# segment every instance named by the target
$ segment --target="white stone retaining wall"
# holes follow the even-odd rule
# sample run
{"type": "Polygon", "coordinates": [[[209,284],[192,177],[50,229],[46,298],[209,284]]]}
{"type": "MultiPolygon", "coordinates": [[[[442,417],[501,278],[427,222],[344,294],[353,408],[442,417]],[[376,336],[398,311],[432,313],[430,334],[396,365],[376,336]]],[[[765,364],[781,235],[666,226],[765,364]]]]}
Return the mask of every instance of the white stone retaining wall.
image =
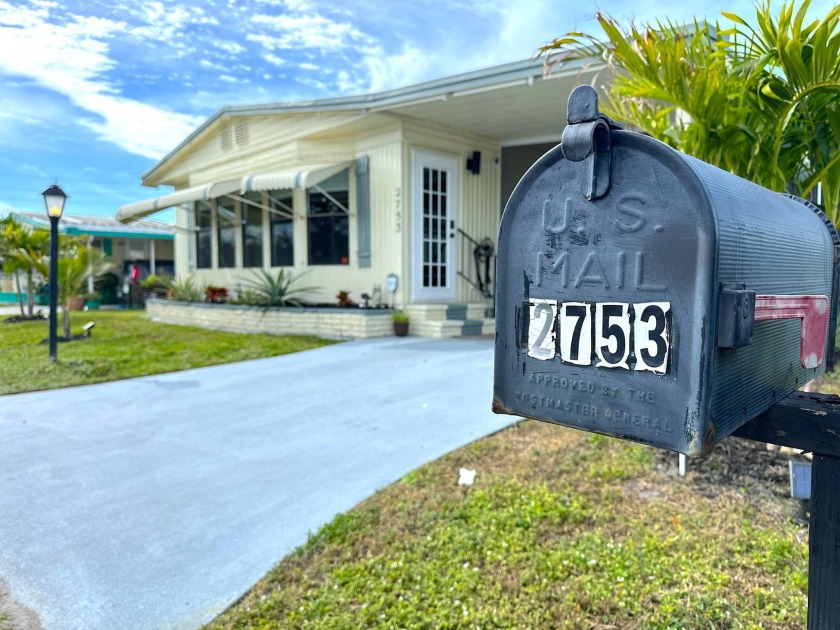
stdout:
{"type": "Polygon", "coordinates": [[[154,320],[169,324],[186,325],[237,332],[303,335],[312,335],[336,338],[364,338],[394,335],[391,311],[382,309],[351,309],[294,307],[265,309],[260,307],[238,305],[179,302],[157,299],[146,299],[147,314],[154,320]]]}

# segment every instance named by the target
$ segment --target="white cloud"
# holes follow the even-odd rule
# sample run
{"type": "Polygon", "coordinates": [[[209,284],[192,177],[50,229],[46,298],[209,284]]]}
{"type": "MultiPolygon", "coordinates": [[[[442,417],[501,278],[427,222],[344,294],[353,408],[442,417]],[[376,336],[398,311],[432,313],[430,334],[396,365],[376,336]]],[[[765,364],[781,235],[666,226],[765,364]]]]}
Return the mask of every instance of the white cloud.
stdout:
{"type": "Polygon", "coordinates": [[[183,5],[167,5],[157,0],[153,0],[142,5],[137,16],[144,22],[143,26],[134,27],[129,31],[133,37],[168,43],[178,47],[178,35],[182,33],[185,27],[192,24],[208,24],[219,25],[218,20],[213,16],[208,17],[201,8],[183,5]]]}
{"type": "Polygon", "coordinates": [[[203,68],[209,69],[220,70],[220,71],[225,70],[225,66],[218,63],[213,62],[207,59],[201,59],[198,64],[203,68]]]}
{"type": "Polygon", "coordinates": [[[213,41],[213,46],[227,53],[232,56],[237,56],[245,52],[245,48],[241,45],[235,42],[225,41],[213,41]]]}
{"type": "Polygon", "coordinates": [[[109,39],[125,31],[125,24],[103,18],[74,16],[64,26],[48,22],[43,9],[21,10],[3,2],[0,6],[0,73],[24,78],[66,97],[76,106],[92,115],[78,122],[94,132],[99,138],[115,144],[132,153],[152,158],[159,157],[200,122],[196,117],[170,112],[123,97],[105,78],[107,72],[114,68],[115,62],[109,55],[109,39]]]}
{"type": "Polygon", "coordinates": [[[30,174],[42,177],[47,177],[46,173],[36,166],[29,164],[23,164],[19,166],[20,170],[25,173],[30,173],[30,174]]]}
{"type": "Polygon", "coordinates": [[[405,85],[418,82],[429,77],[434,60],[434,56],[418,48],[406,45],[399,54],[388,56],[381,48],[368,49],[362,58],[361,62],[366,71],[368,79],[368,90],[373,91],[380,91],[400,85],[405,85]]]}
{"type": "Polygon", "coordinates": [[[336,51],[358,44],[370,44],[372,39],[349,23],[335,21],[316,13],[310,14],[273,16],[261,14],[254,15],[251,19],[255,24],[266,26],[279,34],[275,36],[262,35],[254,37],[253,41],[258,41],[271,50],[282,49],[316,49],[336,51]]]}
{"type": "Polygon", "coordinates": [[[315,71],[320,69],[320,66],[316,64],[308,62],[303,62],[298,65],[299,68],[305,70],[311,71],[315,71]]]}
{"type": "Polygon", "coordinates": [[[282,58],[274,54],[270,53],[264,53],[262,56],[267,62],[278,67],[286,64],[286,61],[282,58]]]}

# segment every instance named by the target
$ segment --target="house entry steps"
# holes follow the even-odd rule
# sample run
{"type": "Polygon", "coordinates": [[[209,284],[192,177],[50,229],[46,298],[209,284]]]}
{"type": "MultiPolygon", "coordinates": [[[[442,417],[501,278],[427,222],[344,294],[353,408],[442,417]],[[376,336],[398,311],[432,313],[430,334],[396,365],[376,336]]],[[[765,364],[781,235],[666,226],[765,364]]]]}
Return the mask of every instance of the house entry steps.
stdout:
{"type": "Polygon", "coordinates": [[[410,334],[414,336],[440,338],[485,335],[493,335],[495,331],[495,323],[494,319],[486,317],[487,304],[482,302],[463,304],[413,304],[405,307],[406,312],[410,315],[410,334]]]}

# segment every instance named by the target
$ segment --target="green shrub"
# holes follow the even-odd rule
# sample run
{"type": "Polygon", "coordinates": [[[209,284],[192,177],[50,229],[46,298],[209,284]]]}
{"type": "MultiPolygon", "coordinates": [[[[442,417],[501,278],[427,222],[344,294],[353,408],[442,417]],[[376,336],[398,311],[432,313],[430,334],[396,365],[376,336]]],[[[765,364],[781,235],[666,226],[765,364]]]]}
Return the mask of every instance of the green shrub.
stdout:
{"type": "Polygon", "coordinates": [[[253,300],[253,305],[268,307],[293,306],[301,306],[303,302],[300,296],[306,293],[317,289],[317,287],[301,287],[293,286],[304,274],[296,275],[282,268],[274,275],[263,269],[251,271],[251,276],[244,279],[245,293],[248,293],[249,299],[253,300]]]}
{"type": "Polygon", "coordinates": [[[407,323],[411,320],[409,314],[404,311],[399,310],[395,310],[392,314],[393,321],[396,323],[407,323]]]}
{"type": "Polygon", "coordinates": [[[200,284],[192,277],[187,277],[180,279],[172,280],[168,283],[172,299],[177,301],[194,302],[201,302],[205,296],[206,287],[200,284]]]}

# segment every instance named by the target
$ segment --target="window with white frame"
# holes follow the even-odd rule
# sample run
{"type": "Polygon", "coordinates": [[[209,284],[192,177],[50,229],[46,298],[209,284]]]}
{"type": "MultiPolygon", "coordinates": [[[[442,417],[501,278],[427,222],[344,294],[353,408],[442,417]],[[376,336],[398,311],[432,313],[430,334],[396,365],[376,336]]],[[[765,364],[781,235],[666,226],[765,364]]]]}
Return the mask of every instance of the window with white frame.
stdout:
{"type": "Polygon", "coordinates": [[[307,216],[308,248],[308,261],[310,265],[349,265],[349,171],[345,170],[314,186],[309,188],[307,192],[308,209],[307,216]]]}
{"type": "Polygon", "coordinates": [[[212,267],[212,207],[210,203],[206,201],[197,201],[195,204],[195,218],[196,228],[195,232],[196,252],[196,268],[203,269],[207,269],[212,267]]]}
{"type": "Polygon", "coordinates": [[[218,247],[218,268],[231,268],[236,266],[236,232],[238,225],[235,200],[229,197],[222,197],[217,200],[217,225],[218,247]]]}
{"type": "Polygon", "coordinates": [[[294,266],[294,246],[293,203],[292,192],[288,190],[274,190],[268,192],[268,203],[270,210],[271,266],[294,266]]]}
{"type": "Polygon", "coordinates": [[[262,267],[263,263],[263,192],[248,192],[242,195],[241,202],[242,230],[243,256],[243,267],[262,267]]]}

